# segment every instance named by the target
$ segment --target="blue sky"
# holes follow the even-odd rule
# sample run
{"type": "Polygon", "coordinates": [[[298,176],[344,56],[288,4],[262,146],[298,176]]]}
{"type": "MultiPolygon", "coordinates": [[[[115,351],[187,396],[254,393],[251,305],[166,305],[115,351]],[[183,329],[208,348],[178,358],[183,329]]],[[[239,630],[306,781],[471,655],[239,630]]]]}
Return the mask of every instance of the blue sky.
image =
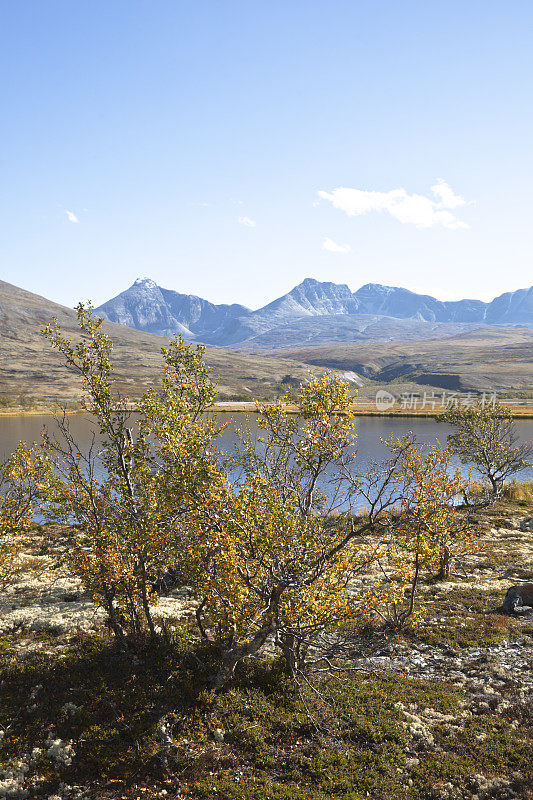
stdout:
{"type": "Polygon", "coordinates": [[[399,285],[441,297],[491,297],[532,283],[533,4],[528,2],[367,0],[282,0],[104,0],[26,0],[0,4],[0,56],[2,124],[0,128],[0,278],[68,305],[89,297],[99,304],[127,287],[139,276],[150,276],[163,286],[221,302],[240,302],[255,308],[287,291],[306,276],[346,283],[354,290],[368,281],[399,285]]]}

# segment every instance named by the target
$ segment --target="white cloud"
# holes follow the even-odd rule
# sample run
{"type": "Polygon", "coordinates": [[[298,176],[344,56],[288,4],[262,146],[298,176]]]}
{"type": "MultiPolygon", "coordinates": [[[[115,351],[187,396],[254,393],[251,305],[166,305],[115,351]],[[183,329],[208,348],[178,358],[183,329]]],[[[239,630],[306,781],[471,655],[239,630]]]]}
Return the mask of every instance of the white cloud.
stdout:
{"type": "Polygon", "coordinates": [[[341,187],[334,189],[330,192],[318,191],[318,196],[331,202],[335,208],[342,210],[349,216],[360,216],[373,211],[386,212],[403,224],[412,224],[419,228],[425,228],[441,225],[449,229],[465,229],[469,226],[448,210],[466,204],[464,198],[455,194],[449,185],[444,180],[440,179],[431,189],[437,200],[418,194],[409,194],[402,188],[392,190],[387,192],[371,191],[341,187]]]}
{"type": "Polygon", "coordinates": [[[73,223],[79,223],[79,219],[77,217],[72,211],[66,210],[66,212],[65,212],[67,216],[69,221],[73,223]]]}
{"type": "Polygon", "coordinates": [[[431,187],[431,190],[435,196],[439,199],[441,207],[452,209],[466,205],[466,200],[461,196],[455,194],[447,182],[442,179],[438,179],[436,184],[431,187]]]}
{"type": "Polygon", "coordinates": [[[256,222],[246,216],[239,216],[238,218],[238,222],[242,225],[249,227],[254,227],[256,226],[256,222]]]}
{"type": "Polygon", "coordinates": [[[321,248],[332,252],[345,254],[351,252],[351,247],[348,245],[340,245],[335,242],[329,237],[325,237],[321,248]]]}

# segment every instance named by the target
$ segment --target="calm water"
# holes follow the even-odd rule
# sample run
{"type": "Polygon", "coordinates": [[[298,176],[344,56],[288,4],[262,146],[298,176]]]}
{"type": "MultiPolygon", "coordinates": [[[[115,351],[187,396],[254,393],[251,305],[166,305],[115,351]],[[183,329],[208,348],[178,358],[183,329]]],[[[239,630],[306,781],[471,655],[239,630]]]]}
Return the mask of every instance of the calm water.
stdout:
{"type": "MultiPolygon", "coordinates": [[[[444,444],[448,433],[452,430],[450,426],[436,423],[433,419],[357,417],[355,423],[358,445],[357,470],[363,469],[369,462],[386,457],[387,452],[380,441],[380,437],[386,438],[392,434],[400,436],[410,431],[414,432],[420,442],[440,441],[444,444]]],[[[14,417],[0,417],[0,460],[4,460],[22,439],[28,443],[39,440],[43,424],[52,435],[56,429],[55,418],[48,416],[14,417]]],[[[223,432],[220,441],[221,448],[229,452],[232,448],[235,437],[234,430],[236,425],[243,427],[247,421],[254,436],[257,432],[256,414],[221,414],[216,415],[221,421],[229,423],[223,432]]],[[[91,418],[83,415],[73,415],[69,417],[70,430],[78,442],[88,448],[93,432],[97,432],[97,428],[91,418]]],[[[533,420],[517,421],[517,431],[523,440],[533,440],[533,420]]],[[[533,468],[523,472],[519,477],[523,479],[533,479],[533,468]]]]}

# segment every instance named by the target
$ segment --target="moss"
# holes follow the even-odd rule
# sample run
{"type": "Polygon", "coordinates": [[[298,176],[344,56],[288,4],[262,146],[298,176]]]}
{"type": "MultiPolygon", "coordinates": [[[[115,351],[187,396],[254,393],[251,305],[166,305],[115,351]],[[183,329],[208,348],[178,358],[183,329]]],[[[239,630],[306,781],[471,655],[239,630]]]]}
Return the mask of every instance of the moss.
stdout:
{"type": "Polygon", "coordinates": [[[391,798],[404,797],[400,770],[408,740],[396,702],[428,704],[443,711],[458,707],[460,693],[425,681],[351,678],[323,683],[324,703],[311,693],[302,697],[276,664],[244,665],[233,686],[219,697],[205,690],[205,677],[211,667],[209,651],[193,653],[172,647],[156,649],[140,643],[134,656],[118,652],[109,642],[81,638],[66,656],[38,655],[17,663],[5,657],[0,695],[3,726],[9,726],[2,750],[3,764],[42,745],[48,733],[72,742],[76,755],[71,766],[58,767],[48,761],[38,767],[48,792],[63,779],[67,783],[129,786],[140,780],[161,786],[170,772],[188,786],[190,797],[222,796],[238,798],[261,797],[285,798],[360,797],[391,798]],[[163,747],[157,728],[163,718],[175,745],[170,749],[163,747]],[[212,731],[220,727],[226,732],[222,744],[215,742],[212,731]],[[67,702],[77,707],[75,711],[61,710],[67,702]]]}
{"type": "Polygon", "coordinates": [[[469,720],[461,731],[446,731],[437,728],[435,734],[437,743],[442,749],[442,753],[431,755],[422,761],[420,766],[413,775],[414,785],[417,791],[422,791],[431,784],[437,786],[441,783],[451,782],[457,785],[468,785],[468,777],[477,774],[485,775],[490,779],[513,776],[513,787],[520,797],[531,797],[530,792],[533,787],[533,766],[531,760],[531,731],[522,730],[519,735],[506,719],[496,716],[483,715],[469,720]]]}
{"type": "Polygon", "coordinates": [[[426,592],[425,611],[418,625],[406,631],[406,638],[410,641],[444,648],[463,649],[494,646],[508,640],[522,636],[524,632],[523,622],[497,611],[503,600],[502,588],[498,587],[488,590],[477,589],[473,587],[457,586],[449,589],[445,592],[433,591],[430,595],[426,592]]]}
{"type": "Polygon", "coordinates": [[[471,719],[462,729],[443,726],[432,729],[442,753],[427,753],[415,769],[406,760],[412,746],[400,704],[420,715],[426,708],[445,714],[460,715],[465,696],[461,690],[442,683],[395,677],[347,677],[321,683],[321,700],[312,692],[299,693],[282,672],[278,663],[244,665],[229,690],[217,696],[205,690],[205,678],[212,666],[209,650],[191,652],[177,646],[155,649],[140,641],[135,655],[118,653],[109,642],[80,639],[66,656],[34,656],[19,664],[5,658],[0,697],[3,725],[10,726],[1,752],[5,763],[41,746],[48,732],[72,742],[76,755],[70,767],[58,767],[45,760],[37,766],[44,779],[42,796],[50,794],[61,781],[98,787],[98,796],[106,797],[105,790],[128,793],[141,784],[153,793],[177,780],[192,800],[215,797],[231,800],[323,800],[333,798],[348,800],[411,800],[430,796],[439,781],[459,782],[474,770],[497,776],[520,771],[522,786],[527,786],[529,754],[533,740],[526,725],[518,742],[509,720],[489,714],[471,719]],[[158,732],[162,719],[174,744],[165,748],[158,732]],[[215,740],[214,730],[224,730],[223,741],[215,740]],[[66,702],[76,705],[76,711],[61,710],[66,702]]]}

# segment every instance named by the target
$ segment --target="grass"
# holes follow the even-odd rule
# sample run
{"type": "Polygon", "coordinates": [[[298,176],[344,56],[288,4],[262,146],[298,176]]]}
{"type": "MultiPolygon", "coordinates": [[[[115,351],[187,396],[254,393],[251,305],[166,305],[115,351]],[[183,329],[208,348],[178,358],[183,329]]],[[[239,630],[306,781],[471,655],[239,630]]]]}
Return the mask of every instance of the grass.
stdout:
{"type": "MultiPolygon", "coordinates": [[[[533,333],[530,329],[485,328],[447,337],[414,341],[334,342],[314,346],[309,344],[269,350],[270,355],[281,354],[317,366],[353,371],[372,381],[374,394],[377,388],[388,388],[395,394],[405,391],[415,391],[420,394],[433,388],[439,391],[473,391],[496,390],[500,396],[506,395],[515,398],[531,398],[531,388],[533,384],[533,366],[531,356],[533,333]]],[[[364,387],[359,395],[368,396],[364,387]]]]}
{"type": "Polygon", "coordinates": [[[244,665],[231,688],[219,696],[205,691],[205,671],[198,658],[209,668],[210,653],[182,650],[177,646],[155,649],[139,641],[134,658],[119,653],[109,641],[80,639],[67,654],[34,658],[16,664],[4,650],[1,691],[2,725],[9,726],[2,749],[2,761],[5,766],[42,744],[47,734],[71,743],[75,754],[71,765],[56,766],[47,757],[39,757],[32,767],[39,778],[34,797],[48,797],[61,783],[92,786],[98,798],[162,797],[179,786],[183,796],[195,800],[217,797],[226,800],[327,800],[334,797],[349,800],[411,800],[435,797],[435,787],[448,781],[462,784],[475,772],[485,773],[492,779],[516,773],[515,783],[525,793],[533,787],[530,755],[533,738],[530,721],[522,726],[519,740],[510,720],[491,714],[469,719],[465,725],[439,725],[432,732],[442,750],[438,755],[409,737],[401,707],[459,718],[466,699],[462,691],[452,686],[414,679],[372,676],[325,682],[322,687],[327,703],[308,692],[301,697],[276,663],[244,665]]]}
{"type": "Polygon", "coordinates": [[[517,481],[513,481],[505,488],[505,497],[512,501],[517,501],[522,502],[533,503],[533,481],[527,481],[521,482],[517,481]]]}
{"type": "Polygon", "coordinates": [[[412,642],[427,644],[436,647],[457,650],[472,648],[486,648],[520,637],[531,631],[519,620],[496,612],[502,601],[502,588],[498,586],[491,590],[479,590],[474,586],[456,586],[440,594],[437,587],[429,596],[427,590],[424,596],[425,612],[419,624],[406,632],[407,639],[412,642]]]}

